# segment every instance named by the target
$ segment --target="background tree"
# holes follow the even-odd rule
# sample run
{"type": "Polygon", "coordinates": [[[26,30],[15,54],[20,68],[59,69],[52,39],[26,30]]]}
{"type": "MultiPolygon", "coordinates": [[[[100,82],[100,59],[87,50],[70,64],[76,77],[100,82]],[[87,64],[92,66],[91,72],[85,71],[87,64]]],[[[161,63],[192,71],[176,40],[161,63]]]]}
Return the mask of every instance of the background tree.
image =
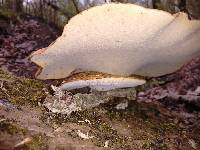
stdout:
{"type": "Polygon", "coordinates": [[[6,0],[6,4],[8,9],[10,9],[14,12],[18,13],[23,11],[23,0],[6,0]]]}

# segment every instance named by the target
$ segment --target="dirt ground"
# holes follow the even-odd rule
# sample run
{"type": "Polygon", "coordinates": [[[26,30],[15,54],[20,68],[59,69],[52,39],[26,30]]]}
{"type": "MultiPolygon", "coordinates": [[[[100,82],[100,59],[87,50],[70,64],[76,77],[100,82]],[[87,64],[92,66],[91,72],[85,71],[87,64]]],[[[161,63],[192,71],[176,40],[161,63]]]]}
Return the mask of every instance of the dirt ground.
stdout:
{"type": "Polygon", "coordinates": [[[36,66],[30,62],[27,58],[33,50],[47,46],[60,34],[56,29],[50,27],[37,19],[29,17],[13,21],[11,27],[8,18],[1,17],[0,21],[2,22],[0,28],[2,31],[0,35],[0,65],[3,70],[0,70],[0,150],[21,149],[46,150],[46,149],[69,150],[89,149],[94,150],[98,149],[153,150],[196,150],[200,149],[200,89],[200,58],[196,58],[191,62],[175,73],[167,76],[155,79],[151,79],[147,84],[136,89],[136,100],[128,101],[128,106],[123,109],[117,109],[116,106],[127,98],[121,99],[117,97],[113,100],[100,105],[91,109],[78,112],[73,112],[70,116],[52,113],[42,105],[48,94],[52,94],[50,87],[51,84],[57,85],[60,82],[54,81],[43,82],[34,79],[34,74],[36,71],[36,66]]]}

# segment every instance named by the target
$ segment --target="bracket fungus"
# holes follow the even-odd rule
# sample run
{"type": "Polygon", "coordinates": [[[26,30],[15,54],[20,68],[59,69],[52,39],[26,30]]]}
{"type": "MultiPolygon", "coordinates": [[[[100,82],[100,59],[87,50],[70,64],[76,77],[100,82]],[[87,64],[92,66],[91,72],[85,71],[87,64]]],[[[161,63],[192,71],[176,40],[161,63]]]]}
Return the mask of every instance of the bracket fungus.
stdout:
{"type": "Polygon", "coordinates": [[[200,55],[200,21],[196,20],[189,20],[185,13],[179,13],[172,15],[171,14],[160,10],[144,8],[133,4],[119,4],[111,3],[91,8],[73,17],[65,27],[61,37],[48,47],[40,50],[32,54],[31,59],[34,63],[38,64],[42,69],[36,77],[40,79],[59,79],[68,77],[73,71],[80,69],[83,71],[93,71],[122,76],[123,78],[114,78],[90,79],[86,82],[85,80],[66,82],[62,85],[63,89],[67,89],[76,88],[84,86],[88,86],[95,87],[95,89],[109,89],[127,87],[139,85],[145,83],[145,80],[130,78],[125,78],[133,74],[142,76],[155,77],[171,73],[179,69],[184,64],[191,60],[193,58],[200,55]],[[112,84],[114,80],[117,84],[112,84]],[[112,88],[108,86],[113,86],[112,88]]]}
{"type": "Polygon", "coordinates": [[[145,82],[145,80],[140,77],[135,77],[137,76],[131,77],[124,77],[113,75],[103,73],[95,72],[85,72],[83,73],[77,73],[72,75],[65,79],[64,80],[63,84],[60,87],[61,90],[71,90],[85,87],[89,87],[94,90],[99,91],[105,91],[112,90],[118,88],[124,88],[133,87],[144,84],[145,82]]]}

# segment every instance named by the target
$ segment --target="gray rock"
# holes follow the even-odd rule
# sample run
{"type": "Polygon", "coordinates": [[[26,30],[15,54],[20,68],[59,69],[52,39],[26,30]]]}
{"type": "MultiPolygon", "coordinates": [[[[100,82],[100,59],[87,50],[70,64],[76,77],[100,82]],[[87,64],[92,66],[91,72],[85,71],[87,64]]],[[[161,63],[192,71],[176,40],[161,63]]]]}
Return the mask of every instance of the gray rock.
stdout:
{"type": "Polygon", "coordinates": [[[68,92],[57,89],[54,96],[48,96],[43,104],[44,106],[52,112],[54,113],[58,113],[70,115],[73,111],[79,111],[93,108],[101,104],[101,103],[105,103],[115,98],[116,97],[129,99],[127,100],[135,100],[136,96],[136,90],[133,88],[128,88],[126,89],[119,89],[108,91],[100,91],[102,92],[96,91],[91,91],[91,93],[87,94],[78,93],[74,95],[72,95],[68,92]]]}

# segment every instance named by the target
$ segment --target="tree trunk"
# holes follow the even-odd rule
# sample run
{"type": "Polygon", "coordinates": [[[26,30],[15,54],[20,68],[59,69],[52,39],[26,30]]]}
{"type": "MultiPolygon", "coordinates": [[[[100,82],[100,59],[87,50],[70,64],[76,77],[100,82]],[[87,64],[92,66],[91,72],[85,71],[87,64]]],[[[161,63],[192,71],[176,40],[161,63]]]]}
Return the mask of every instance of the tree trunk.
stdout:
{"type": "Polygon", "coordinates": [[[12,10],[14,12],[18,13],[23,11],[23,0],[7,0],[6,4],[7,4],[8,9],[12,10]]]}

